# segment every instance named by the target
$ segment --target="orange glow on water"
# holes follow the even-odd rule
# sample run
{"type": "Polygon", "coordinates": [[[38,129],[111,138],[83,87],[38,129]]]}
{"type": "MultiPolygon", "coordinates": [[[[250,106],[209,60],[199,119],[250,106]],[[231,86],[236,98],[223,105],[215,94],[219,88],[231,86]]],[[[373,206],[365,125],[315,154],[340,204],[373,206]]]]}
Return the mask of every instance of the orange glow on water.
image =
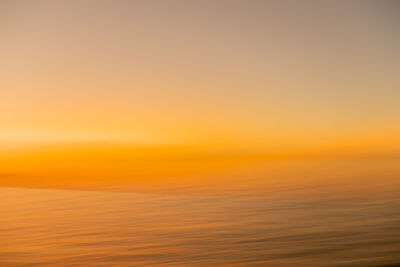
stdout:
{"type": "Polygon", "coordinates": [[[167,0],[105,1],[23,1],[0,1],[0,266],[150,266],[378,266],[399,264],[400,149],[399,6],[395,1],[247,1],[225,0],[213,1],[167,0]]]}

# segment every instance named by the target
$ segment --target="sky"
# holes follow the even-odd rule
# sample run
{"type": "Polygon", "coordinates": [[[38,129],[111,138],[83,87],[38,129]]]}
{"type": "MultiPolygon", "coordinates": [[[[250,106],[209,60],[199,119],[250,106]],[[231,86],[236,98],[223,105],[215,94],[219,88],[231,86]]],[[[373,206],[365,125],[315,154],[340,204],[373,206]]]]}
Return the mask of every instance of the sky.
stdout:
{"type": "Polygon", "coordinates": [[[106,141],[145,144],[202,146],[274,150],[340,149],[344,148],[365,149],[395,153],[400,152],[400,4],[395,1],[235,1],[150,0],[122,1],[22,1],[0,1],[0,143],[106,141]]]}

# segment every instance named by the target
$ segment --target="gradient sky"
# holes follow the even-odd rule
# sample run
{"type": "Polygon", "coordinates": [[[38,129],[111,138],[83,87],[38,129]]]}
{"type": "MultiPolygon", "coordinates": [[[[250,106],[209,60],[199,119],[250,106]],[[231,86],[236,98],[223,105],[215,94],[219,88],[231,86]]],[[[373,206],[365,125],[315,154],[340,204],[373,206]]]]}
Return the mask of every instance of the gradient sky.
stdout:
{"type": "Polygon", "coordinates": [[[164,1],[0,1],[0,142],[103,140],[127,141],[141,143],[237,146],[275,149],[347,146],[370,147],[392,152],[400,149],[400,3],[395,1],[196,1],[164,1]]]}

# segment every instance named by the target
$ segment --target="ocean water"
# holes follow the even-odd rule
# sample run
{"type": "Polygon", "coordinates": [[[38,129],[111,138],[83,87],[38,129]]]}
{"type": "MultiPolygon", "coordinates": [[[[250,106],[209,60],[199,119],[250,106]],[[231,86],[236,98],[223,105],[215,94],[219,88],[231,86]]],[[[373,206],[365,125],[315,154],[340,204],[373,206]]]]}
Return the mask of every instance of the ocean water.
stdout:
{"type": "Polygon", "coordinates": [[[396,159],[388,163],[359,162],[342,164],[332,163],[318,164],[303,168],[304,163],[286,163],[282,165],[283,171],[273,183],[259,181],[265,179],[273,179],[267,174],[272,168],[262,168],[255,172],[240,173],[231,180],[237,187],[228,184],[229,179],[222,179],[230,191],[224,191],[222,187],[193,183],[182,188],[198,186],[196,190],[170,190],[153,192],[137,192],[134,188],[126,192],[97,191],[0,187],[0,266],[257,266],[394,266],[400,262],[400,166],[396,159]]]}

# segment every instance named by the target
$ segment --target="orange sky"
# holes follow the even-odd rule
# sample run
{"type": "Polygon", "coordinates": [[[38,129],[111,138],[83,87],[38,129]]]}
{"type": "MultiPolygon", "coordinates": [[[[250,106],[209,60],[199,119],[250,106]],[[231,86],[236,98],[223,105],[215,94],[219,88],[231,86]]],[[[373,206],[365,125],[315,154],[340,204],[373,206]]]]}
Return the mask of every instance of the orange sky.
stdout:
{"type": "Polygon", "coordinates": [[[20,144],[34,142],[112,141],[145,144],[197,146],[283,151],[332,150],[348,149],[396,153],[400,151],[400,109],[399,49],[400,44],[398,4],[388,1],[337,1],[325,2],[303,1],[169,1],[3,1],[0,5],[0,144],[20,144]]]}

